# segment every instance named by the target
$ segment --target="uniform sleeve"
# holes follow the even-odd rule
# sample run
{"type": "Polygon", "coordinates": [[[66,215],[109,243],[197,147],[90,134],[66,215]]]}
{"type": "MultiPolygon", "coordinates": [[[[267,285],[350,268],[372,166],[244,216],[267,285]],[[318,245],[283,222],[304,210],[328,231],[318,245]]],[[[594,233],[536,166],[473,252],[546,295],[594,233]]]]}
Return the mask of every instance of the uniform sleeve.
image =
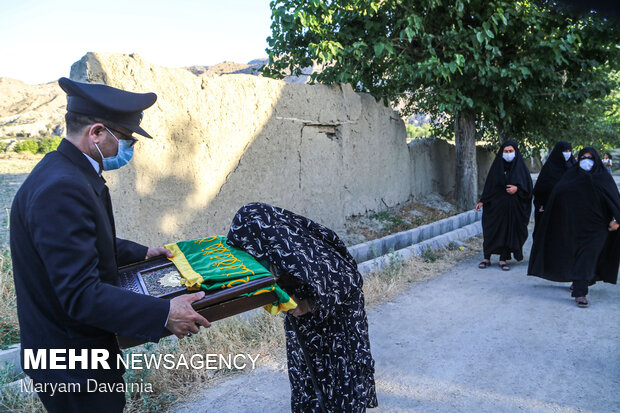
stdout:
{"type": "Polygon", "coordinates": [[[148,247],[145,246],[132,241],[126,240],[120,238],[116,238],[117,254],[118,267],[123,266],[140,261],[144,260],[148,251],[148,247]]]}
{"type": "Polygon", "coordinates": [[[101,282],[98,269],[99,260],[96,245],[95,213],[90,205],[84,187],[66,177],[42,189],[34,196],[27,214],[30,218],[29,225],[36,248],[43,262],[60,305],[69,317],[77,321],[112,332],[151,341],[157,341],[162,335],[169,311],[170,301],[131,292],[109,284],[101,282]]]}

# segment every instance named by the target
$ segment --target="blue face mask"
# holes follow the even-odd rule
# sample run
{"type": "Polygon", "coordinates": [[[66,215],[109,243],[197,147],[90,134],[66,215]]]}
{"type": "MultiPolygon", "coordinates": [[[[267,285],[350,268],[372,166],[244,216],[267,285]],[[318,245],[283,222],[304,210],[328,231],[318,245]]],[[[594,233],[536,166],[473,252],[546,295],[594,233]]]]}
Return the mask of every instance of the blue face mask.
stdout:
{"type": "Polygon", "coordinates": [[[582,159],[579,164],[582,169],[586,171],[590,171],[592,168],[594,164],[594,162],[592,159],[584,158],[586,159],[582,159]]]}
{"type": "Polygon", "coordinates": [[[100,154],[102,159],[103,169],[107,171],[112,170],[118,169],[128,163],[132,159],[133,155],[133,148],[132,143],[135,141],[125,140],[126,139],[120,140],[106,127],[105,129],[117,140],[118,144],[118,151],[116,155],[112,157],[105,158],[96,143],[95,145],[100,154]]]}
{"type": "Polygon", "coordinates": [[[516,154],[515,152],[511,152],[509,153],[503,153],[502,156],[504,160],[508,162],[512,162],[515,158],[516,154]]]}

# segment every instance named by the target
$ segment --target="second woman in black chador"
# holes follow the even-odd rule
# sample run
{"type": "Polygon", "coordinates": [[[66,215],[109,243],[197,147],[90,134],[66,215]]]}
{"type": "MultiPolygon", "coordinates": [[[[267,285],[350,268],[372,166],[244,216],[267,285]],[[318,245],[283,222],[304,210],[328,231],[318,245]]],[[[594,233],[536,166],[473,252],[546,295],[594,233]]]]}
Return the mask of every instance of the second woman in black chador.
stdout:
{"type": "Polygon", "coordinates": [[[572,154],[572,146],[569,142],[561,141],[555,145],[537,178],[533,191],[535,212],[535,224],[534,231],[532,236],[534,237],[545,209],[545,206],[554,187],[559,181],[567,170],[577,163],[572,154]]]}

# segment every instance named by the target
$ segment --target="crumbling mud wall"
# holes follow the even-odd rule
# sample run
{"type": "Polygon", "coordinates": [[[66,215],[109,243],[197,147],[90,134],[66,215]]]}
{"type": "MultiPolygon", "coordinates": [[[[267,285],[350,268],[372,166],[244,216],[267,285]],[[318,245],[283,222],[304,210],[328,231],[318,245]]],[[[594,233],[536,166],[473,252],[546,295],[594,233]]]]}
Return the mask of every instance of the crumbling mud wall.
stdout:
{"type": "Polygon", "coordinates": [[[150,245],[159,245],[171,241],[226,233],[231,220],[239,207],[248,202],[260,201],[283,207],[307,216],[337,230],[343,226],[345,217],[373,210],[378,211],[429,191],[449,192],[454,180],[454,159],[446,156],[443,144],[429,143],[422,152],[407,145],[405,125],[396,112],[367,95],[355,93],[349,85],[310,85],[290,83],[249,75],[226,75],[218,77],[198,77],[186,70],[157,67],[134,55],[88,53],[71,67],[71,79],[99,83],[138,92],[154,91],[159,96],[156,104],[145,112],[142,125],[155,139],[142,138],[136,147],[133,161],[127,167],[104,173],[112,194],[118,235],[150,245]]]}

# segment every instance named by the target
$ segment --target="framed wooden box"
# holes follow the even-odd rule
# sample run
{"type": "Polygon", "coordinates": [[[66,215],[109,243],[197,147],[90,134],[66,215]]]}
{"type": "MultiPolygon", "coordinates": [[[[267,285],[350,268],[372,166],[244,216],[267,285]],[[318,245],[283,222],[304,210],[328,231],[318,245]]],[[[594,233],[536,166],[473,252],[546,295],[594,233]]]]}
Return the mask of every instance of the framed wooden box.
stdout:
{"type": "MultiPolygon", "coordinates": [[[[275,292],[268,292],[253,296],[239,297],[240,295],[250,293],[273,285],[276,281],[274,277],[270,276],[238,285],[229,288],[207,293],[204,298],[193,303],[193,308],[200,314],[211,322],[215,321],[257,308],[278,301],[275,292]]],[[[165,299],[171,299],[177,296],[196,291],[188,291],[183,285],[174,286],[172,280],[180,276],[174,264],[164,256],[160,256],[119,268],[120,287],[141,294],[145,294],[165,299]],[[164,282],[160,282],[163,278],[164,282]]],[[[117,336],[119,346],[123,349],[146,343],[145,341],[131,337],[117,336]]],[[[167,335],[172,335],[168,331],[167,335]]]]}

